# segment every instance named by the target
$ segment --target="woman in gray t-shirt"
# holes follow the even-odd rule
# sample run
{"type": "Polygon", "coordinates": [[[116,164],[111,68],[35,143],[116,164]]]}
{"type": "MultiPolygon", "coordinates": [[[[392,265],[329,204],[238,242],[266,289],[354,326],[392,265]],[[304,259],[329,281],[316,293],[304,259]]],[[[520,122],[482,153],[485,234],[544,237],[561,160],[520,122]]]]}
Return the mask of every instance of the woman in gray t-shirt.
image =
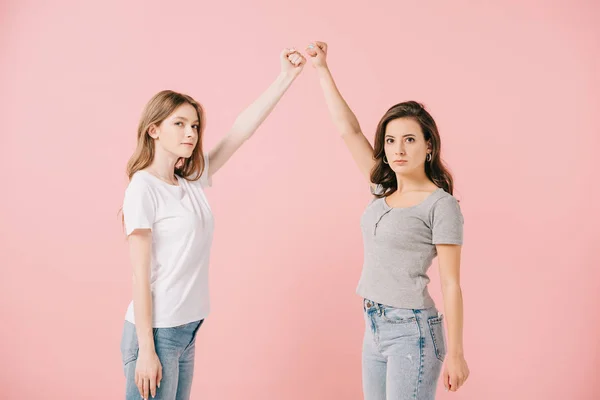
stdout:
{"type": "Polygon", "coordinates": [[[453,179],[440,158],[441,143],[437,127],[432,117],[421,104],[411,101],[398,104],[389,109],[378,124],[373,149],[363,133],[355,116],[339,93],[326,62],[327,44],[315,41],[306,49],[317,72],[332,119],[363,174],[369,179],[374,197],[367,207],[361,219],[364,248],[364,264],[357,292],[364,300],[364,313],[366,325],[363,347],[363,391],[366,400],[393,399],[433,399],[445,359],[443,382],[446,390],[457,391],[470,374],[463,352],[463,307],[460,283],[460,259],[463,236],[463,218],[458,202],[453,196],[453,179]],[[445,318],[437,309],[427,289],[429,281],[427,271],[437,255],[444,299],[444,308],[448,323],[448,339],[446,343],[443,324],[445,318]]]}

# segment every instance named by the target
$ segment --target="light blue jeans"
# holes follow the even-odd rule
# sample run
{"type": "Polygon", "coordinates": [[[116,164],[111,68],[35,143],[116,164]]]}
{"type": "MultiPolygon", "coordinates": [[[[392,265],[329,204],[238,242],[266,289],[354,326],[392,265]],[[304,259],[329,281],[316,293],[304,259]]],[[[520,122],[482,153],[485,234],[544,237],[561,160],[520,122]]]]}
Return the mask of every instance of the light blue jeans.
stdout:
{"type": "Polygon", "coordinates": [[[435,307],[424,309],[400,309],[387,306],[365,299],[363,304],[366,327],[364,336],[362,360],[364,400],[431,400],[435,398],[436,389],[446,351],[446,344],[443,325],[443,317],[435,307]]]}
{"type": "MultiPolygon", "coordinates": [[[[171,328],[153,328],[154,339],[156,352],[162,366],[163,377],[160,387],[157,391],[154,400],[188,400],[190,396],[194,366],[196,333],[202,324],[203,320],[171,328]]],[[[141,396],[135,382],[135,371],[139,348],[135,325],[125,320],[121,344],[121,351],[126,379],[126,400],[140,400],[141,396]]]]}

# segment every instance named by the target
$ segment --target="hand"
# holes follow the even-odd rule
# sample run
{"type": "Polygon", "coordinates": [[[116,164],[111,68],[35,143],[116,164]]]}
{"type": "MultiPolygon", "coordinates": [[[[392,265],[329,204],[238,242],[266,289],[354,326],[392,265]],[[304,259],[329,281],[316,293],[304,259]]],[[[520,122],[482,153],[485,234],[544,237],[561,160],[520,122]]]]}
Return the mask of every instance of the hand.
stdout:
{"type": "Polygon", "coordinates": [[[145,351],[140,350],[136,364],[135,377],[135,381],[139,391],[143,399],[148,400],[149,394],[155,397],[157,387],[160,387],[160,382],[162,379],[162,366],[155,350],[145,351]]]}
{"type": "Polygon", "coordinates": [[[306,61],[305,57],[293,48],[289,49],[284,49],[280,55],[281,67],[281,72],[286,75],[297,77],[302,70],[306,61]]]}
{"type": "Polygon", "coordinates": [[[447,391],[456,392],[465,382],[469,376],[470,372],[465,359],[464,356],[447,356],[446,359],[443,375],[443,381],[447,391]]]}
{"type": "Polygon", "coordinates": [[[313,67],[318,68],[327,68],[326,58],[327,54],[327,44],[323,42],[316,41],[309,44],[306,49],[307,54],[311,57],[313,67]]]}

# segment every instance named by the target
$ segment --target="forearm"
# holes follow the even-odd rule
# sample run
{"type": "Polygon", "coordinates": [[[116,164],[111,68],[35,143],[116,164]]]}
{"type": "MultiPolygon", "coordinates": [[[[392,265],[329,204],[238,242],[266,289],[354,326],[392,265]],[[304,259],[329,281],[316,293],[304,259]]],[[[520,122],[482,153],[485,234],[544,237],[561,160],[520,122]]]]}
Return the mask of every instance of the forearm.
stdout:
{"type": "Polygon", "coordinates": [[[463,304],[462,291],[459,284],[451,283],[452,284],[443,285],[442,288],[444,300],[444,309],[447,323],[448,335],[448,354],[456,356],[464,356],[463,341],[463,304]]]}
{"type": "Polygon", "coordinates": [[[150,281],[150,266],[151,262],[149,244],[142,242],[143,243],[135,242],[130,249],[130,258],[133,268],[133,300],[135,323],[139,346],[140,350],[145,350],[154,351],[154,342],[152,322],[152,297],[150,281]]]}
{"type": "Polygon", "coordinates": [[[295,77],[289,74],[281,73],[271,85],[248,107],[244,111],[238,115],[230,132],[230,135],[238,136],[241,140],[248,140],[273,110],[279,101],[294,81],[295,77]]]}
{"type": "Polygon", "coordinates": [[[317,70],[321,87],[323,91],[326,103],[332,119],[337,129],[341,135],[361,133],[361,129],[358,120],[340,93],[336,85],[332,75],[328,67],[320,67],[317,70]]]}
{"type": "Polygon", "coordinates": [[[134,279],[133,290],[133,301],[135,313],[135,323],[139,346],[140,350],[150,350],[154,351],[154,341],[152,325],[152,298],[149,280],[138,280],[134,279]]]}

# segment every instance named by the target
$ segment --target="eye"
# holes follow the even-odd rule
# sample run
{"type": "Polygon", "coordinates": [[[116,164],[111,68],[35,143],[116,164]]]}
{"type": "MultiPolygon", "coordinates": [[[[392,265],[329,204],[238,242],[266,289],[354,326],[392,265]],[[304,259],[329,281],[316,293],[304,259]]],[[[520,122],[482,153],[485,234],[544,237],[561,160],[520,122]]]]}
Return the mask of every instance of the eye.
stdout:
{"type": "Polygon", "coordinates": [[[197,132],[199,129],[199,125],[196,124],[192,126],[194,130],[195,129],[197,132]]]}
{"type": "Polygon", "coordinates": [[[386,141],[386,143],[390,144],[393,143],[394,139],[392,138],[387,138],[386,141]]]}
{"type": "Polygon", "coordinates": [[[175,125],[179,126],[183,126],[183,123],[181,122],[175,122],[175,125]]]}
{"type": "Polygon", "coordinates": [[[407,137],[409,138],[406,138],[406,141],[410,143],[415,142],[415,138],[411,137],[407,137]]]}

